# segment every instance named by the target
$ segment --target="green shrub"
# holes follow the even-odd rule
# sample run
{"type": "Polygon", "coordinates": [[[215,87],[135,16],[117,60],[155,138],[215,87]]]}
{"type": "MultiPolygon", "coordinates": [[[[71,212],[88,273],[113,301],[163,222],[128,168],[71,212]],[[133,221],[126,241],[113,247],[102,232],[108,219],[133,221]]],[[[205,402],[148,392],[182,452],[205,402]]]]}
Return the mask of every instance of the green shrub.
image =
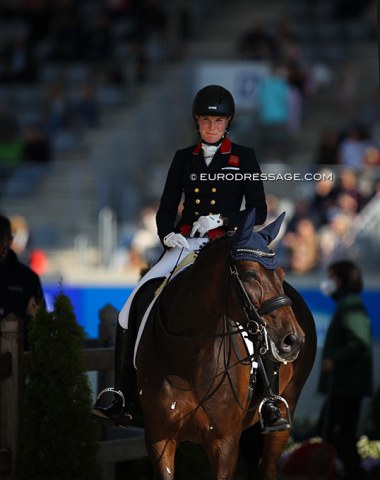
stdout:
{"type": "Polygon", "coordinates": [[[100,478],[99,468],[96,461],[98,438],[98,427],[91,420],[91,409],[92,405],[91,390],[85,370],[82,352],[85,335],[81,326],[77,323],[70,300],[61,292],[55,298],[53,312],[40,310],[32,323],[30,333],[31,347],[29,375],[26,380],[22,421],[21,441],[18,466],[18,480],[96,480],[100,478]]]}

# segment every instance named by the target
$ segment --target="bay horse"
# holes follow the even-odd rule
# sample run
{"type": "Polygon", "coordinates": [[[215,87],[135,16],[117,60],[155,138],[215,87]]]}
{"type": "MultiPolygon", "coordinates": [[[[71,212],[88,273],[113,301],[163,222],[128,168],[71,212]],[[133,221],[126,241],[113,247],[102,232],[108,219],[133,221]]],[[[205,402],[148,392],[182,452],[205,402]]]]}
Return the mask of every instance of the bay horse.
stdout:
{"type": "MultiPolygon", "coordinates": [[[[309,310],[298,293],[284,281],[284,271],[276,263],[275,254],[267,247],[277,234],[284,216],[257,232],[253,232],[255,213],[253,209],[247,217],[243,226],[234,234],[211,242],[201,249],[193,265],[167,283],[151,311],[136,354],[137,392],[144,416],[145,444],[157,480],[174,480],[175,453],[180,443],[186,441],[202,445],[211,463],[214,480],[229,480],[233,478],[239,455],[239,441],[243,430],[260,423],[259,407],[266,393],[264,382],[257,382],[252,390],[252,363],[239,330],[246,331],[255,344],[256,355],[265,356],[274,363],[279,364],[279,394],[286,400],[289,417],[293,417],[299,395],[314,363],[316,344],[314,322],[309,310]]],[[[277,463],[289,437],[289,430],[261,435],[259,479],[276,480],[277,463]]],[[[252,443],[252,453],[260,446],[252,443]]]]}

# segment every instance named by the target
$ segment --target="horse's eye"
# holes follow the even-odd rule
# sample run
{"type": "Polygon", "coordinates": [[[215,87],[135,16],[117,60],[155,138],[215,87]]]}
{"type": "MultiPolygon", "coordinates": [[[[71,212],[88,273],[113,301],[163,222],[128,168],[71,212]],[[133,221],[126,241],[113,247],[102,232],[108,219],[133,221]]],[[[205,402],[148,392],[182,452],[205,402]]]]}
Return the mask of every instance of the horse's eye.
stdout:
{"type": "Polygon", "coordinates": [[[244,280],[248,280],[246,281],[253,280],[257,280],[258,278],[258,273],[254,270],[248,270],[244,272],[243,276],[244,280]]]}

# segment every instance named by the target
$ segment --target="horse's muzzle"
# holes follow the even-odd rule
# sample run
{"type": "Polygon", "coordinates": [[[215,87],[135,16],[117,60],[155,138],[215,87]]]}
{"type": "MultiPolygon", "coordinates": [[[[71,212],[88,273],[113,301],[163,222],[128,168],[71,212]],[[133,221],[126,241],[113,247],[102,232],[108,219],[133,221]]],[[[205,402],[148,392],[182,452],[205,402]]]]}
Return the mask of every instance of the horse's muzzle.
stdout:
{"type": "Polygon", "coordinates": [[[293,332],[284,336],[277,344],[270,340],[270,350],[275,360],[282,362],[289,362],[294,361],[297,357],[304,343],[305,339],[304,334],[300,334],[293,332]]]}

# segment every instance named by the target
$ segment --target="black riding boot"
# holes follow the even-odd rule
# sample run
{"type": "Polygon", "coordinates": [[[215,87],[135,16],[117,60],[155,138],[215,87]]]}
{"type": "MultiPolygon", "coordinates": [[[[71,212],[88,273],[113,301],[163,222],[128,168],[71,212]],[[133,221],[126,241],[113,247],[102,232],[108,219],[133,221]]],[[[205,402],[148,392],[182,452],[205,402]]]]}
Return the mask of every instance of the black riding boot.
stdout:
{"type": "Polygon", "coordinates": [[[267,382],[269,386],[270,395],[265,398],[262,402],[260,412],[260,418],[262,429],[262,433],[269,433],[275,431],[281,431],[291,429],[290,418],[286,401],[281,397],[279,395],[278,366],[279,365],[267,360],[261,364],[263,368],[262,370],[263,376],[267,376],[267,382]],[[280,407],[281,402],[286,406],[287,418],[283,417],[280,407]]]}
{"type": "Polygon", "coordinates": [[[94,419],[104,423],[116,426],[120,425],[126,427],[128,426],[132,417],[130,410],[130,404],[127,399],[131,394],[135,384],[135,370],[133,366],[133,357],[135,338],[131,331],[123,329],[117,322],[115,349],[115,387],[105,389],[99,394],[92,411],[94,419]],[[100,406],[100,397],[107,392],[114,392],[114,398],[110,404],[106,406],[100,406]]]}

